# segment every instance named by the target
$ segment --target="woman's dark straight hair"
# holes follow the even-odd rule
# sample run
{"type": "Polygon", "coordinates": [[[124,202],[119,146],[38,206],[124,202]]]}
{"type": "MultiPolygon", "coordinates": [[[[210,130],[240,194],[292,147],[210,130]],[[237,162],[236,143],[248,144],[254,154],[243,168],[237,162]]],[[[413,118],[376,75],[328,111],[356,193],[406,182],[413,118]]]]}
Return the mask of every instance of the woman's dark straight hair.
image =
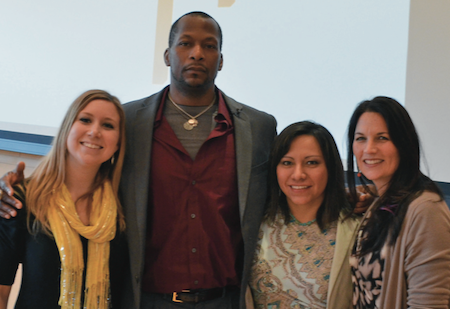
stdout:
{"type": "Polygon", "coordinates": [[[321,125],[308,121],[302,121],[290,125],[283,130],[275,139],[270,156],[269,163],[268,188],[268,201],[266,205],[265,221],[274,222],[277,215],[281,214],[286,225],[291,221],[291,216],[285,195],[280,188],[277,177],[277,167],[282,158],[289,150],[294,139],[300,136],[305,135],[313,136],[317,141],[320,146],[325,162],[328,174],[328,181],[325,189],[323,202],[318,211],[316,219],[320,229],[324,229],[331,223],[339,219],[340,214],[343,210],[346,215],[352,212],[346,197],[342,162],[335,142],[329,131],[321,125]]]}
{"type": "MultiPolygon", "coordinates": [[[[368,219],[367,224],[364,228],[368,236],[361,244],[360,256],[373,251],[381,250],[389,234],[389,244],[393,246],[398,236],[409,204],[425,190],[436,193],[443,199],[441,191],[434,182],[420,171],[420,145],[419,138],[413,123],[406,109],[397,101],[388,97],[379,96],[359,103],[351,117],[348,127],[347,144],[348,148],[347,157],[347,179],[352,205],[358,200],[356,189],[355,178],[353,144],[357,123],[362,114],[369,112],[378,113],[386,122],[390,138],[399,153],[399,166],[392,176],[383,195],[378,198],[374,206],[372,216],[368,219]],[[390,206],[395,215],[379,207],[390,206]]],[[[365,185],[367,180],[362,176],[360,181],[365,185]]]]}

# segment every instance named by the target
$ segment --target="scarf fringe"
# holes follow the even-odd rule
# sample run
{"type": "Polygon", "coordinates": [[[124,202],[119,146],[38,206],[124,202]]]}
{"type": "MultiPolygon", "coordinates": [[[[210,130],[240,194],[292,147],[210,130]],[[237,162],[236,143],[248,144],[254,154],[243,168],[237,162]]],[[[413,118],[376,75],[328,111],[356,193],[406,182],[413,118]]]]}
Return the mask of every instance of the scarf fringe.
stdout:
{"type": "Polygon", "coordinates": [[[61,290],[60,296],[58,304],[60,305],[62,309],[76,308],[80,308],[80,297],[77,296],[81,294],[81,290],[82,286],[81,281],[77,279],[83,276],[83,268],[82,268],[75,271],[72,270],[70,275],[66,273],[66,270],[62,269],[61,272],[60,290],[61,290]]]}
{"type": "Polygon", "coordinates": [[[85,294],[84,307],[82,307],[88,309],[95,308],[110,308],[111,299],[110,296],[109,275],[102,283],[98,283],[85,290],[85,294]]]}

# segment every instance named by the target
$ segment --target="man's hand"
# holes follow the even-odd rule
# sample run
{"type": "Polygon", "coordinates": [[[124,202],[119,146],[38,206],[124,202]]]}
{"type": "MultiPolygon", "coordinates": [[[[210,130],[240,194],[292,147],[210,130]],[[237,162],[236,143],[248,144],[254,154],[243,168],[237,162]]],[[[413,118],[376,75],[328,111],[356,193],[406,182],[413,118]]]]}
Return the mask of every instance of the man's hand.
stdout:
{"type": "Polygon", "coordinates": [[[357,214],[361,214],[367,211],[367,210],[372,203],[374,199],[374,194],[376,194],[376,189],[374,185],[368,185],[366,186],[369,191],[367,191],[365,187],[362,185],[357,185],[356,188],[358,195],[359,198],[354,209],[354,213],[357,214]]]}
{"type": "Polygon", "coordinates": [[[13,197],[14,192],[12,186],[17,184],[21,182],[24,178],[24,173],[23,173],[25,166],[25,162],[19,162],[15,170],[9,172],[3,176],[0,180],[0,216],[4,218],[8,219],[17,215],[17,209],[22,209],[22,204],[20,201],[13,197]]]}

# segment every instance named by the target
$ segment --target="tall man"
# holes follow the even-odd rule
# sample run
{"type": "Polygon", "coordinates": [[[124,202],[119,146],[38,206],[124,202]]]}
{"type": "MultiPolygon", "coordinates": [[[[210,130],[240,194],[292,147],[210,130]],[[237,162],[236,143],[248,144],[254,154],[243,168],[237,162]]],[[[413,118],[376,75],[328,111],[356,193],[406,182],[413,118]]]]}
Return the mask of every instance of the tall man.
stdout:
{"type": "Polygon", "coordinates": [[[235,101],[216,88],[214,81],[223,64],[223,57],[221,53],[222,33],[219,25],[211,16],[200,12],[192,12],[183,16],[174,23],[170,31],[169,45],[164,54],[164,61],[170,68],[171,84],[160,92],[144,99],[125,104],[128,143],[121,187],[121,195],[126,215],[129,239],[133,295],[135,305],[141,301],[158,304],[157,308],[178,308],[184,302],[210,304],[211,308],[228,308],[229,301],[237,303],[240,294],[241,307],[244,308],[244,294],[265,200],[267,162],[272,141],[276,134],[276,123],[273,117],[235,101]]]}
{"type": "Polygon", "coordinates": [[[164,54],[164,60],[171,73],[171,84],[153,96],[125,104],[127,137],[127,152],[124,166],[120,193],[125,212],[130,254],[130,267],[123,308],[196,308],[245,308],[245,292],[266,196],[267,163],[271,144],[276,134],[276,122],[274,117],[237,102],[220,91],[215,85],[214,81],[223,64],[222,48],[222,34],[219,24],[210,16],[201,12],[192,12],[183,16],[172,25],[169,38],[169,45],[164,54]]]}

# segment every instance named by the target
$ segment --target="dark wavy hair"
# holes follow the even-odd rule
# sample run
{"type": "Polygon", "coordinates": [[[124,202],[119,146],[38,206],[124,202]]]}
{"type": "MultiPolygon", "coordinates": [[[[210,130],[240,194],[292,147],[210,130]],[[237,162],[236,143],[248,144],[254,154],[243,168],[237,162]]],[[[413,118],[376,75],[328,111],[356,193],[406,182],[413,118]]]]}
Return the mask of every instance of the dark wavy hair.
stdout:
{"type": "MultiPolygon", "coordinates": [[[[386,123],[390,138],[399,153],[399,166],[392,176],[383,195],[379,197],[374,206],[372,214],[364,228],[367,235],[361,243],[360,255],[381,250],[388,237],[390,246],[394,244],[400,232],[405,215],[411,202],[425,190],[437,193],[442,199],[443,195],[435,183],[420,171],[420,145],[419,138],[414,125],[406,109],[397,101],[388,97],[379,96],[359,103],[351,117],[348,128],[347,144],[348,148],[347,172],[347,178],[351,201],[358,201],[355,180],[353,144],[357,123],[362,114],[368,112],[377,113],[382,116],[386,123]],[[386,210],[387,206],[392,212],[386,210]]],[[[367,185],[368,181],[363,175],[360,179],[363,186],[367,185]]]]}
{"type": "Polygon", "coordinates": [[[217,24],[219,33],[219,51],[223,50],[222,49],[222,43],[223,39],[222,32],[220,25],[218,23],[213,17],[206,13],[199,11],[194,11],[185,14],[178,18],[172,25],[170,29],[169,35],[169,39],[168,44],[169,44],[169,48],[172,47],[175,36],[178,30],[178,26],[179,22],[183,17],[188,16],[194,16],[212,20],[217,24]]]}
{"type": "Polygon", "coordinates": [[[266,205],[265,221],[274,222],[277,215],[281,213],[286,224],[291,221],[290,213],[285,194],[281,191],[277,177],[277,167],[282,158],[289,150],[294,139],[300,136],[305,135],[313,136],[318,142],[322,152],[328,173],[328,179],[324,194],[324,199],[317,213],[316,219],[319,226],[322,230],[331,223],[339,219],[340,214],[343,210],[346,216],[351,213],[351,207],[346,198],[343,167],[336,144],[332,136],[328,130],[319,124],[308,121],[302,121],[290,125],[283,130],[275,139],[271,152],[269,162],[268,189],[268,201],[266,205]]]}

